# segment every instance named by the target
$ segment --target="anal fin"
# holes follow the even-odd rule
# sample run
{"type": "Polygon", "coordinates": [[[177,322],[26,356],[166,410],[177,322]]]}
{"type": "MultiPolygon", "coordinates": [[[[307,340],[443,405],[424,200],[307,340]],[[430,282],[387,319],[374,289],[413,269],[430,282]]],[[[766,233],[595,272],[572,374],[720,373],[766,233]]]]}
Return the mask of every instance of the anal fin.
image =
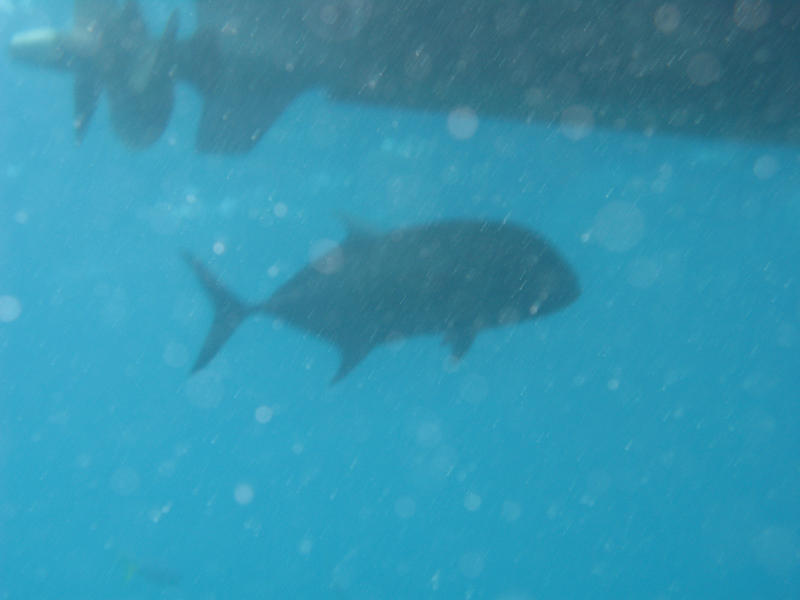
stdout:
{"type": "Polygon", "coordinates": [[[451,354],[454,360],[460,360],[468,351],[475,340],[476,334],[472,329],[466,328],[454,329],[447,330],[444,339],[444,343],[451,346],[451,354]]]}
{"type": "Polygon", "coordinates": [[[103,86],[101,82],[91,69],[80,69],[76,74],[74,85],[74,101],[73,124],[77,140],[79,143],[83,140],[90,121],[97,107],[103,86]]]}

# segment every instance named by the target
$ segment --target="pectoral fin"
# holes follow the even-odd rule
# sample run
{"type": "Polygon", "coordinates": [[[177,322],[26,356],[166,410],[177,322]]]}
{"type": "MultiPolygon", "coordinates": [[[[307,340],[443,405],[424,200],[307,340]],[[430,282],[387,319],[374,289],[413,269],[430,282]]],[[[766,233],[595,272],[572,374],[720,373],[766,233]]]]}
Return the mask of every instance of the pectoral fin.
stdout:
{"type": "Polygon", "coordinates": [[[337,372],[331,381],[331,385],[337,383],[353,370],[369,353],[372,349],[372,345],[352,345],[346,347],[344,346],[340,347],[341,360],[339,368],[337,372]]]}
{"type": "Polygon", "coordinates": [[[252,149],[263,135],[279,117],[295,96],[295,91],[277,89],[264,96],[247,92],[240,94],[212,93],[206,94],[201,120],[197,134],[196,145],[199,151],[213,153],[243,153],[252,149]]]}

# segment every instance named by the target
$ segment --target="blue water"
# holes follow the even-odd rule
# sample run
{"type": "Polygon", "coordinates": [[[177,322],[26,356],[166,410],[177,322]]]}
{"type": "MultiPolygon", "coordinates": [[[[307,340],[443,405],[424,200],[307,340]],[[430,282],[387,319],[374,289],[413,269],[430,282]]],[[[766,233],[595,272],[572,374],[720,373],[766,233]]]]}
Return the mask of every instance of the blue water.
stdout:
{"type": "MultiPolygon", "coordinates": [[[[483,119],[469,140],[453,139],[444,116],[332,104],[318,91],[296,101],[251,154],[225,159],[199,155],[192,150],[200,100],[181,87],[168,133],[151,149],[135,154],[115,140],[103,105],[81,147],[72,142],[70,78],[13,65],[1,57],[0,87],[0,598],[356,598],[486,598],[500,600],[567,598],[800,598],[800,240],[800,148],[593,131],[576,142],[556,129],[483,119]],[[321,341],[265,319],[247,321],[206,371],[190,379],[188,371],[211,319],[210,306],[178,253],[187,248],[207,261],[231,288],[250,300],[263,299],[305,263],[319,245],[345,236],[341,213],[383,229],[453,216],[509,218],[547,235],[579,272],[584,293],[574,306],[541,320],[482,334],[461,364],[452,364],[437,339],[423,338],[375,350],[350,376],[331,388],[339,355],[321,341]]],[[[2,40],[27,27],[69,17],[69,5],[0,13],[2,40]]]]}

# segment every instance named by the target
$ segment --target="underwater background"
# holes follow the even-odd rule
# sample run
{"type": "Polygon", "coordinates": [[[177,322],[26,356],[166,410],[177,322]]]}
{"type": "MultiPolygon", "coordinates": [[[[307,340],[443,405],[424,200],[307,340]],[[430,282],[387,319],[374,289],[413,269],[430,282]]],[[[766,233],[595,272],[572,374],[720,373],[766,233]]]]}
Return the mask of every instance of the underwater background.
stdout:
{"type": "MultiPolygon", "coordinates": [[[[221,158],[197,154],[192,146],[201,100],[184,85],[166,135],[152,149],[132,153],[113,137],[104,103],[80,147],[72,140],[72,78],[14,65],[2,53],[0,66],[0,599],[37,598],[487,598],[499,600],[562,598],[799,598],[800,579],[800,148],[519,123],[336,104],[316,90],[294,102],[251,154],[221,158]],[[267,318],[246,321],[205,371],[188,376],[211,319],[210,305],[179,253],[192,250],[245,299],[263,300],[320,250],[345,236],[342,214],[382,230],[451,217],[510,219],[542,233],[564,254],[580,276],[583,294],[573,306],[543,319],[482,333],[466,357],[455,365],[437,338],[421,338],[379,348],[335,387],[328,385],[339,363],[335,348],[267,318]]],[[[72,3],[0,0],[0,40],[28,27],[69,23],[72,3]]],[[[172,7],[150,3],[147,18],[161,24],[172,7]]],[[[191,3],[182,2],[182,33],[192,32],[191,3]]]]}

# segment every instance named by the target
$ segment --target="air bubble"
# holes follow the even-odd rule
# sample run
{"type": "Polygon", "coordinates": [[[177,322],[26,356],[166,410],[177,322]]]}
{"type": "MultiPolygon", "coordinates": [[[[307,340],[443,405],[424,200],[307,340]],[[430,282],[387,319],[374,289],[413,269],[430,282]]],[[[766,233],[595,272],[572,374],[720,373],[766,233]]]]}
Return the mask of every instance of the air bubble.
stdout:
{"type": "Polygon", "coordinates": [[[721,66],[718,59],[714,55],[707,53],[699,53],[690,60],[687,67],[687,75],[693,83],[699,86],[707,86],[719,80],[721,76],[721,66]]]}
{"type": "Polygon", "coordinates": [[[344,254],[342,248],[337,242],[327,239],[323,239],[313,244],[309,252],[309,256],[312,267],[319,272],[325,275],[329,275],[338,271],[342,268],[344,261],[344,254]]]}
{"type": "Polygon", "coordinates": [[[638,257],[628,267],[627,280],[634,287],[642,289],[649,287],[655,283],[659,277],[661,269],[658,263],[652,259],[644,257],[638,257]]]}
{"type": "Polygon", "coordinates": [[[736,24],[741,28],[747,30],[755,30],[766,24],[769,19],[771,10],[770,3],[765,0],[738,0],[735,5],[733,17],[736,24]]]}
{"type": "Polygon", "coordinates": [[[581,140],[589,135],[592,131],[594,127],[594,116],[592,110],[587,107],[580,105],[575,105],[565,109],[561,114],[561,120],[560,129],[563,135],[569,139],[575,141],[581,140]]]}
{"type": "Polygon", "coordinates": [[[225,389],[224,384],[219,374],[211,370],[207,370],[196,374],[187,382],[185,387],[186,395],[190,402],[195,406],[202,409],[211,409],[217,407],[221,402],[225,393],[225,389]]]}
{"type": "Polygon", "coordinates": [[[764,180],[772,177],[779,171],[779,163],[772,155],[763,155],[756,160],[753,167],[753,172],[757,178],[764,180]]]}
{"type": "Polygon", "coordinates": [[[481,496],[474,492],[470,491],[465,495],[464,502],[464,506],[468,511],[473,512],[478,510],[482,504],[482,500],[481,496]]]}
{"type": "Polygon", "coordinates": [[[258,423],[265,424],[270,422],[274,414],[272,409],[265,405],[263,405],[256,408],[255,413],[255,418],[258,423]]]}
{"type": "Polygon", "coordinates": [[[417,81],[421,81],[429,75],[433,66],[431,57],[429,53],[425,52],[423,48],[417,48],[409,54],[406,59],[404,69],[406,74],[409,78],[417,81]]]}
{"type": "Polygon", "coordinates": [[[234,498],[237,503],[241,505],[245,505],[249,504],[253,501],[254,497],[254,491],[251,485],[244,483],[240,483],[235,487],[234,492],[234,498]]]}
{"type": "Polygon", "coordinates": [[[170,367],[175,368],[181,368],[185,366],[189,359],[189,352],[185,346],[176,342],[169,342],[165,348],[162,356],[165,364],[170,367]]]}
{"type": "Polygon", "coordinates": [[[599,244],[611,252],[625,252],[630,250],[640,243],[644,235],[645,227],[644,217],[640,209],[631,203],[621,202],[611,202],[601,208],[595,219],[592,234],[599,244]]]}
{"type": "Polygon", "coordinates": [[[412,497],[401,497],[395,502],[394,509],[396,515],[402,519],[409,519],[415,514],[416,508],[416,504],[412,497]]]}
{"type": "Polygon", "coordinates": [[[111,481],[111,487],[114,492],[121,496],[128,496],[132,494],[139,488],[140,480],[138,473],[133,469],[129,467],[121,467],[112,474],[111,481]]]}
{"type": "Polygon", "coordinates": [[[283,218],[287,215],[288,211],[287,205],[281,202],[279,202],[274,205],[273,210],[273,214],[278,218],[283,218]]]}
{"type": "Polygon", "coordinates": [[[775,526],[771,526],[762,530],[752,541],[752,545],[757,561],[771,573],[780,576],[787,576],[791,573],[796,573],[800,563],[800,541],[797,536],[791,529],[775,526]]]}
{"type": "Polygon", "coordinates": [[[503,502],[501,514],[503,519],[509,523],[517,521],[521,517],[522,509],[519,503],[507,500],[503,502]]]}
{"type": "Polygon", "coordinates": [[[460,398],[468,404],[477,405],[487,398],[489,394],[489,384],[485,378],[476,374],[471,374],[466,377],[460,388],[460,398]]]}
{"type": "Polygon", "coordinates": [[[371,16],[372,6],[371,0],[311,0],[309,8],[306,12],[303,21],[314,34],[325,41],[343,41],[351,39],[357,36],[367,24],[371,16]]]}
{"type": "Polygon", "coordinates": [[[6,323],[14,321],[21,315],[22,309],[20,301],[16,297],[8,295],[0,296],[0,322],[6,322],[6,323]]]}
{"type": "Polygon", "coordinates": [[[451,111],[447,118],[447,127],[448,131],[452,137],[458,140],[466,140],[474,136],[477,130],[479,123],[478,117],[474,110],[468,107],[458,107],[451,111]]]}
{"type": "Polygon", "coordinates": [[[674,32],[678,27],[680,23],[680,12],[677,6],[671,3],[666,3],[658,8],[654,16],[654,23],[657,29],[663,33],[668,34],[674,32]]]}
{"type": "Polygon", "coordinates": [[[307,538],[304,538],[299,541],[297,548],[298,548],[298,553],[304,556],[306,556],[310,554],[313,548],[313,543],[311,539],[307,538]]]}
{"type": "Polygon", "coordinates": [[[419,445],[427,447],[432,447],[440,443],[442,438],[442,435],[440,427],[438,423],[433,421],[426,421],[421,423],[417,429],[416,438],[419,445]]]}
{"type": "Polygon", "coordinates": [[[462,555],[459,561],[459,567],[462,574],[469,579],[475,579],[482,573],[485,565],[485,560],[483,554],[475,552],[469,552],[462,555]]]}

